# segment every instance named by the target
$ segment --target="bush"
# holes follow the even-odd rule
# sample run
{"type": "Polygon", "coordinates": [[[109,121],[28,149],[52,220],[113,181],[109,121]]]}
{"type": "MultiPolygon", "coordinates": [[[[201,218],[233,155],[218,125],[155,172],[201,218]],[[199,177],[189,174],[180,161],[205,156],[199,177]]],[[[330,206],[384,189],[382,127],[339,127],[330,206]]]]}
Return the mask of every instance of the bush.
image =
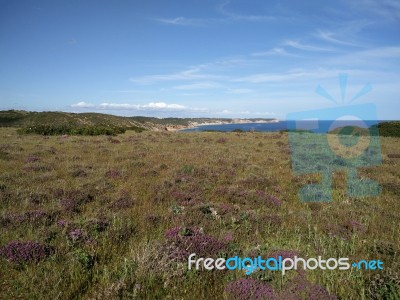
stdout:
{"type": "Polygon", "coordinates": [[[131,130],[135,130],[137,132],[141,132],[143,128],[135,127],[123,128],[123,127],[103,125],[85,126],[58,125],[31,125],[33,126],[28,126],[18,129],[18,134],[38,134],[47,136],[52,135],[85,135],[94,136],[101,135],[116,136],[114,135],[125,133],[127,129],[131,130]]]}
{"type": "Polygon", "coordinates": [[[389,137],[400,137],[400,122],[396,121],[397,122],[384,122],[377,125],[379,129],[379,134],[380,136],[389,137]]]}

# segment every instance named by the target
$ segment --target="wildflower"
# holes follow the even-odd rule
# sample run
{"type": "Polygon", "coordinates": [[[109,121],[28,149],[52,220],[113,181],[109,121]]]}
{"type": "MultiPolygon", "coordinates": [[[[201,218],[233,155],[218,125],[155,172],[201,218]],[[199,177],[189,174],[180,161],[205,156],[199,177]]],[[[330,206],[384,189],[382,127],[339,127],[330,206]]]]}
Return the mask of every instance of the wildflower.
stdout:
{"type": "Polygon", "coordinates": [[[227,241],[217,239],[204,233],[202,229],[191,227],[176,227],[169,230],[164,234],[168,242],[172,247],[173,251],[170,253],[173,258],[182,259],[186,259],[192,253],[196,253],[196,255],[203,257],[208,257],[214,255],[223,250],[227,248],[227,241]]]}
{"type": "Polygon", "coordinates": [[[261,281],[250,278],[242,278],[235,281],[228,283],[225,289],[226,293],[229,295],[229,299],[242,300],[251,300],[253,299],[258,300],[273,299],[277,299],[274,290],[267,284],[261,281]]]}
{"type": "Polygon", "coordinates": [[[27,242],[19,241],[11,241],[6,245],[0,248],[0,255],[4,257],[8,260],[15,263],[34,262],[38,262],[46,257],[50,256],[54,253],[54,249],[47,245],[32,241],[25,241],[27,242]]]}
{"type": "Polygon", "coordinates": [[[40,158],[36,156],[31,155],[27,157],[25,161],[27,163],[31,163],[35,162],[40,161],[40,158]]]}
{"type": "Polygon", "coordinates": [[[77,228],[72,230],[68,233],[68,236],[71,240],[73,242],[83,241],[86,240],[87,236],[87,232],[82,229],[77,228]]]}
{"type": "Polygon", "coordinates": [[[113,169],[109,170],[108,170],[105,175],[108,177],[113,179],[117,179],[121,177],[121,175],[120,171],[113,169]]]}

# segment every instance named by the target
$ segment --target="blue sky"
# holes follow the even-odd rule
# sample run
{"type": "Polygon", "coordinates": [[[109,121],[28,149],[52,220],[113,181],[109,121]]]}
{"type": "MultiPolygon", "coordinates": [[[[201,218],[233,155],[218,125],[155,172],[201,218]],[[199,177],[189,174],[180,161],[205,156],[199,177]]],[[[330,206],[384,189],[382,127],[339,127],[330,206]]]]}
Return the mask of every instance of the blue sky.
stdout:
{"type": "Polygon", "coordinates": [[[399,119],[400,61],[400,2],[394,0],[300,1],[198,0],[166,1],[142,0],[122,1],[58,0],[40,1],[0,0],[0,109],[55,110],[80,112],[93,111],[123,115],[237,117],[253,118],[270,117],[284,119],[287,113],[338,106],[314,92],[319,84],[342,105],[338,74],[348,73],[348,84],[343,104],[347,102],[369,82],[374,89],[351,104],[376,103],[379,119],[399,119]]]}

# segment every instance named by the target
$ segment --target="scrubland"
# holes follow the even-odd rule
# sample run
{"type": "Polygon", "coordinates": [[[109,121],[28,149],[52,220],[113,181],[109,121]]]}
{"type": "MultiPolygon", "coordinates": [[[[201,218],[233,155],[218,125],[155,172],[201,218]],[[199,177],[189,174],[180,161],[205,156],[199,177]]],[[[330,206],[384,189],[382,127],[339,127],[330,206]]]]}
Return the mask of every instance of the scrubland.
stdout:
{"type": "Polygon", "coordinates": [[[360,176],[378,181],[383,189],[379,197],[349,198],[346,194],[346,172],[337,172],[333,177],[333,203],[306,203],[298,201],[297,192],[302,185],[320,180],[318,174],[295,176],[291,169],[287,133],[232,133],[128,132],[114,137],[98,136],[59,136],[19,135],[14,128],[1,128],[0,133],[0,299],[398,299],[400,292],[399,228],[400,224],[400,138],[381,137],[383,165],[359,169],[360,176]],[[384,262],[384,270],[326,270],[290,271],[283,277],[280,272],[258,271],[246,276],[243,271],[187,270],[187,255],[194,252],[203,257],[255,256],[348,257],[352,259],[379,259],[384,262]]]}

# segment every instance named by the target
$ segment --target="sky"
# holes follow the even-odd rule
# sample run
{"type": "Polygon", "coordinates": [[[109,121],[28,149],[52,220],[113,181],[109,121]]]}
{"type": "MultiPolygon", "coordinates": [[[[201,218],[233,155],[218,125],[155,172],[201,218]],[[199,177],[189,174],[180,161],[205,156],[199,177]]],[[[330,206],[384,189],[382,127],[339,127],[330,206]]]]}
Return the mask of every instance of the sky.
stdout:
{"type": "Polygon", "coordinates": [[[400,4],[399,0],[277,1],[255,0],[158,0],[105,1],[99,0],[54,0],[44,1],[0,0],[0,109],[18,109],[40,111],[98,112],[132,116],[138,115],[162,117],[227,117],[284,119],[288,113],[368,103],[375,103],[379,119],[400,119],[400,4]],[[347,75],[347,85],[343,90],[343,76],[347,75]]]}

